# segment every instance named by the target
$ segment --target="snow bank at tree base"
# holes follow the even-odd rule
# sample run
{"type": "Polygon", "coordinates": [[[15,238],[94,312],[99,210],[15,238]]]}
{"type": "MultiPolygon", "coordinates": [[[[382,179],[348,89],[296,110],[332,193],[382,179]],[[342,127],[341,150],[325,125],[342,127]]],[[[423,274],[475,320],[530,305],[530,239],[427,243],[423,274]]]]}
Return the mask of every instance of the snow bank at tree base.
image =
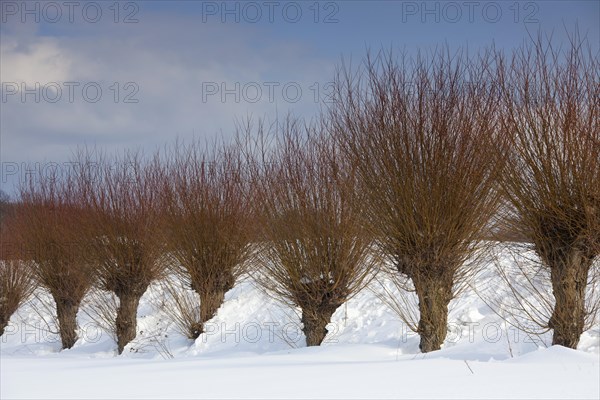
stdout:
{"type": "Polygon", "coordinates": [[[142,299],[138,314],[138,337],[117,357],[115,341],[98,327],[83,311],[79,313],[80,339],[72,349],[61,352],[58,337],[44,330],[48,315],[33,310],[32,303],[24,305],[13,317],[5,335],[0,340],[0,398],[58,398],[62,399],[113,398],[469,398],[600,398],[600,330],[597,325],[583,334],[578,351],[551,345],[551,332],[532,336],[506,325],[475,293],[468,291],[452,302],[449,317],[449,332],[442,350],[426,354],[419,353],[419,340],[373,292],[364,290],[335,312],[324,344],[318,348],[306,348],[297,311],[276,302],[246,282],[239,284],[226,295],[226,301],[208,327],[209,331],[193,342],[181,335],[160,308],[162,293],[158,286],[152,287],[142,299]]]}

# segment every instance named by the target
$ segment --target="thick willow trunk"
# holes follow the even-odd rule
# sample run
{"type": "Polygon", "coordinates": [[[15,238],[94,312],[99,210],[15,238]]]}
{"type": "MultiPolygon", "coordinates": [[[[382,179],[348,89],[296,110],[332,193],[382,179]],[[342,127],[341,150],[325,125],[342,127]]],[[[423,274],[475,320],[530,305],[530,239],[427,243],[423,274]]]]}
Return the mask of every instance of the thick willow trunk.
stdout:
{"type": "Polygon", "coordinates": [[[200,299],[200,320],[197,328],[199,328],[198,336],[204,332],[204,324],[215,316],[218,310],[221,306],[224,300],[224,297],[226,292],[222,290],[214,290],[210,291],[206,291],[199,293],[200,299]]]}
{"type": "Polygon", "coordinates": [[[118,354],[122,354],[123,351],[126,345],[136,338],[137,330],[137,311],[141,295],[130,293],[124,293],[119,296],[119,306],[117,311],[116,324],[116,330],[118,350],[118,354]]]}
{"type": "Polygon", "coordinates": [[[316,310],[312,310],[302,309],[302,316],[301,320],[303,324],[303,331],[305,335],[307,346],[319,346],[325,338],[328,332],[326,327],[330,322],[333,314],[341,304],[336,303],[321,306],[316,310]]]}
{"type": "Polygon", "coordinates": [[[581,335],[585,328],[585,318],[586,314],[585,303],[585,293],[589,270],[593,261],[584,256],[578,251],[573,251],[568,254],[563,254],[553,257],[546,257],[551,271],[551,276],[555,306],[548,326],[554,330],[552,344],[576,349],[581,335]]]}
{"type": "Polygon", "coordinates": [[[225,293],[234,287],[235,281],[235,277],[229,272],[224,272],[210,281],[204,282],[200,281],[192,282],[192,289],[196,291],[200,298],[200,321],[190,327],[191,333],[194,338],[199,337],[204,331],[204,324],[215,316],[218,310],[224,302],[225,293]]]}
{"type": "Polygon", "coordinates": [[[431,277],[423,279],[413,279],[414,284],[419,303],[420,318],[418,326],[418,332],[420,336],[420,343],[419,348],[424,353],[440,349],[446,337],[447,332],[448,305],[452,297],[452,284],[441,279],[435,279],[431,277]]]}
{"type": "Polygon", "coordinates": [[[59,327],[59,331],[62,345],[62,349],[71,349],[78,339],[77,332],[77,315],[79,308],[79,303],[71,300],[55,299],[59,327]]]}

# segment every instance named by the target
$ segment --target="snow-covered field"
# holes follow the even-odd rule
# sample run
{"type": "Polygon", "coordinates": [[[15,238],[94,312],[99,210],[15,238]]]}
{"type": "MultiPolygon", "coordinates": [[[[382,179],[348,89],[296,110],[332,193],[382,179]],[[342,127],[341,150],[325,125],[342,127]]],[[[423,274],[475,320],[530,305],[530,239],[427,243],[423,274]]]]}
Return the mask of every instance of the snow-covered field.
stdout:
{"type": "Polygon", "coordinates": [[[143,298],[138,315],[138,337],[117,357],[115,343],[86,313],[80,312],[80,339],[72,349],[61,352],[58,337],[45,329],[48,316],[26,303],[13,317],[5,335],[1,338],[0,395],[2,399],[19,398],[369,398],[600,398],[600,330],[598,325],[584,333],[577,351],[550,345],[551,333],[532,337],[507,325],[489,309],[481,299],[469,290],[453,301],[449,321],[450,331],[442,350],[422,355],[418,349],[418,339],[372,291],[365,289],[334,314],[326,342],[319,348],[306,348],[295,312],[261,293],[249,282],[241,282],[227,294],[225,303],[207,327],[209,331],[193,342],[185,338],[156,306],[162,297],[159,286],[152,287],[143,298]]]}

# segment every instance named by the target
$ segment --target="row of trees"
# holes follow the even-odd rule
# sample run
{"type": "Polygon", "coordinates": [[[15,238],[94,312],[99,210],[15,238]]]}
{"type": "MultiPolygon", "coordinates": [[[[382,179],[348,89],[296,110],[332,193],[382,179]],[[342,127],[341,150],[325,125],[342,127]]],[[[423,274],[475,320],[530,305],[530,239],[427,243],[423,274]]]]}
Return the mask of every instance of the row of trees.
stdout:
{"type": "MultiPolygon", "coordinates": [[[[77,339],[76,314],[86,294],[93,288],[111,293],[119,299],[113,323],[119,352],[136,336],[136,314],[140,299],[152,282],[169,282],[179,320],[189,338],[196,339],[223,302],[225,294],[241,276],[249,276],[268,293],[300,309],[307,345],[320,345],[333,312],[382,272],[388,274],[406,290],[416,292],[418,314],[402,302],[398,313],[420,336],[423,353],[439,349],[446,336],[448,304],[484,264],[476,261],[498,232],[520,240],[536,252],[539,266],[549,272],[554,300],[551,315],[538,324],[554,330],[553,343],[575,348],[584,329],[593,321],[599,301],[588,293],[595,289],[600,251],[600,59],[576,39],[568,50],[557,50],[541,40],[508,56],[491,50],[473,57],[444,50],[425,56],[396,58],[390,53],[367,58],[359,69],[341,68],[336,78],[336,101],[311,125],[290,117],[271,126],[242,125],[233,144],[176,144],[148,158],[135,151],[112,157],[90,148],[78,152],[69,172],[30,181],[22,186],[18,205],[3,222],[2,238],[19,245],[2,255],[0,324],[4,325],[33,288],[28,274],[54,297],[63,348],[70,348],[77,339]],[[171,282],[180,282],[195,295],[181,298],[171,282]]],[[[502,270],[510,292],[527,316],[528,299],[502,270]]],[[[526,280],[534,286],[536,269],[521,268],[526,280]]]]}

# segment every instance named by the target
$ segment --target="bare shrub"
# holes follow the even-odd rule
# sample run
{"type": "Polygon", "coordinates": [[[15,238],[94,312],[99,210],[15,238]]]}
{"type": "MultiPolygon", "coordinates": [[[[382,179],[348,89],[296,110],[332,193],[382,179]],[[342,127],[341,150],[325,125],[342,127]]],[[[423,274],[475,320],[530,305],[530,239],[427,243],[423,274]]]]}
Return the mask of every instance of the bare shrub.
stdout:
{"type": "MultiPolygon", "coordinates": [[[[420,56],[415,59],[402,58],[398,61],[390,54],[383,54],[375,59],[367,57],[363,71],[341,70],[336,80],[336,97],[330,111],[334,132],[341,147],[357,169],[361,191],[365,194],[364,219],[366,228],[395,272],[410,278],[418,299],[419,321],[416,328],[421,337],[420,348],[423,352],[439,349],[447,334],[448,304],[472,274],[477,263],[465,263],[466,259],[473,258],[481,247],[499,200],[495,184],[502,167],[501,156],[503,147],[494,134],[497,122],[495,112],[498,97],[497,88],[487,80],[490,57],[486,54],[472,59],[460,53],[452,55],[447,51],[436,51],[429,60],[420,56]]],[[[409,326],[414,326],[409,317],[414,312],[401,313],[409,326]]]]}
{"type": "Polygon", "coordinates": [[[170,289],[171,298],[179,308],[177,322],[187,324],[186,335],[193,340],[204,331],[203,325],[214,316],[223,302],[225,293],[233,287],[237,279],[243,272],[243,265],[249,254],[248,224],[250,220],[248,182],[242,163],[241,154],[235,147],[219,144],[203,146],[197,142],[185,147],[177,144],[167,156],[167,164],[162,177],[163,230],[171,269],[187,287],[195,291],[199,297],[179,297],[170,289]]]}
{"type": "Polygon", "coordinates": [[[85,226],[86,236],[90,238],[88,255],[89,261],[93,266],[98,288],[114,293],[119,301],[114,325],[119,355],[129,342],[136,337],[137,311],[140,299],[150,284],[163,276],[164,263],[161,259],[165,249],[158,233],[158,195],[155,163],[145,160],[139,152],[127,151],[121,156],[107,157],[100,152],[87,150],[79,153],[77,163],[78,192],[83,202],[90,211],[90,216],[85,226]]]}
{"type": "Polygon", "coordinates": [[[600,85],[600,64],[598,56],[575,34],[569,48],[564,51],[554,48],[551,42],[540,38],[534,43],[516,50],[510,59],[498,55],[498,81],[502,88],[502,128],[511,144],[510,161],[501,183],[508,205],[505,217],[511,232],[527,240],[521,247],[534,250],[537,256],[530,267],[519,266],[520,284],[514,280],[515,275],[503,273],[520,307],[514,311],[530,316],[531,321],[543,328],[553,329],[553,343],[576,349],[581,334],[594,319],[600,306],[600,296],[585,292],[599,289],[592,283],[597,282],[600,266],[597,258],[600,253],[600,85]],[[554,299],[545,318],[532,314],[526,299],[535,298],[544,304],[543,294],[534,285],[541,266],[550,280],[554,299]]]}
{"type": "Polygon", "coordinates": [[[289,118],[283,124],[277,127],[276,146],[263,153],[262,160],[255,160],[254,167],[257,193],[256,204],[261,229],[256,251],[257,270],[253,272],[256,281],[266,292],[278,299],[302,310],[301,320],[308,347],[320,345],[327,334],[326,326],[335,310],[367,284],[373,259],[369,255],[369,241],[361,229],[354,172],[351,165],[344,163],[336,146],[321,129],[305,128],[300,120],[289,118]]]}
{"type": "Polygon", "coordinates": [[[116,342],[118,341],[115,316],[116,316],[119,305],[119,301],[114,292],[101,289],[97,287],[93,287],[82,303],[82,310],[94,323],[100,329],[107,334],[116,342]]]}
{"type": "Polygon", "coordinates": [[[45,171],[20,187],[20,204],[15,209],[15,222],[19,241],[23,247],[22,259],[31,261],[31,267],[36,283],[50,293],[56,306],[56,316],[63,349],[71,348],[77,340],[77,315],[81,302],[91,286],[93,278],[89,264],[85,263],[84,252],[85,240],[81,235],[81,230],[77,228],[87,216],[74,194],[72,182],[69,178],[45,171]]]}
{"type": "Polygon", "coordinates": [[[200,306],[200,299],[198,293],[191,289],[180,279],[178,275],[172,275],[165,279],[161,283],[161,293],[153,298],[152,302],[155,308],[164,313],[173,324],[178,332],[190,340],[194,340],[198,338],[199,332],[203,332],[203,327],[200,306]]]}

